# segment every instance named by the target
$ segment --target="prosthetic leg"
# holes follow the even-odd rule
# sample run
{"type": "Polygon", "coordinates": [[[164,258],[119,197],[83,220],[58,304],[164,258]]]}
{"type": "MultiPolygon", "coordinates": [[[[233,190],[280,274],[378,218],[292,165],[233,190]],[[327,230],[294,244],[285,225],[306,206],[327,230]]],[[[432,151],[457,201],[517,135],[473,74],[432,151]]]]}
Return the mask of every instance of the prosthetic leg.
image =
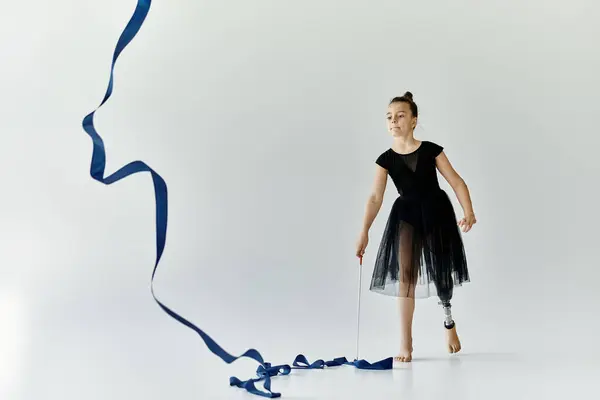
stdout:
{"type": "Polygon", "coordinates": [[[445,316],[444,325],[446,329],[450,329],[454,328],[455,324],[455,323],[452,317],[451,310],[451,304],[449,300],[443,300],[438,303],[439,305],[440,303],[443,307],[445,316]]]}
{"type": "Polygon", "coordinates": [[[440,301],[437,303],[443,306],[444,313],[445,317],[444,322],[444,326],[448,329],[454,328],[455,324],[452,316],[451,309],[451,305],[450,301],[453,295],[453,285],[451,279],[445,279],[443,284],[437,284],[438,294],[440,301]]]}
{"type": "Polygon", "coordinates": [[[458,353],[461,349],[461,344],[456,331],[456,325],[451,312],[451,305],[450,301],[453,293],[453,286],[452,281],[449,279],[444,281],[445,285],[438,285],[438,295],[440,299],[440,303],[443,307],[445,316],[444,323],[446,330],[447,348],[450,353],[458,353]]]}

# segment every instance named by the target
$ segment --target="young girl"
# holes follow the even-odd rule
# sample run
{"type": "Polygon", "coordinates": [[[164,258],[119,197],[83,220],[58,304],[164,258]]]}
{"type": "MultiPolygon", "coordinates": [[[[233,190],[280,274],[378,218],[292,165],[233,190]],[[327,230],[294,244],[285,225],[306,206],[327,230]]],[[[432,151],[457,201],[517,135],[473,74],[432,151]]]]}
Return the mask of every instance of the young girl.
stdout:
{"type": "Polygon", "coordinates": [[[460,231],[468,232],[476,222],[468,189],[464,181],[453,168],[440,145],[429,141],[417,141],[412,134],[417,124],[418,108],[410,91],[401,96],[393,98],[388,106],[387,127],[393,138],[393,145],[376,159],[377,168],[373,188],[367,203],[362,230],[357,243],[356,256],[362,259],[368,243],[368,232],[381,207],[388,177],[390,176],[399,194],[392,207],[376,257],[370,288],[373,292],[398,297],[401,325],[400,353],[393,360],[409,363],[412,359],[412,324],[415,302],[415,298],[426,298],[437,295],[444,308],[448,350],[451,354],[458,352],[461,346],[450,310],[453,288],[469,281],[467,263],[460,231]],[[439,187],[436,168],[451,186],[464,211],[464,217],[457,223],[454,209],[446,192],[439,187]]]}

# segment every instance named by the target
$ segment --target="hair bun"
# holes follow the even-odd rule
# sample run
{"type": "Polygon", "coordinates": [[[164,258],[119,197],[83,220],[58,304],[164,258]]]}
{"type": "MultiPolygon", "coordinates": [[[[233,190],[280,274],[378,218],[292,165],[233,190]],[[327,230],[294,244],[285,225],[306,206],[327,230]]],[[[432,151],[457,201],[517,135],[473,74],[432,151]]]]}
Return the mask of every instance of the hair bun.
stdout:
{"type": "Polygon", "coordinates": [[[404,94],[403,98],[404,97],[410,100],[411,101],[413,101],[413,96],[411,92],[409,91],[408,91],[404,94]]]}

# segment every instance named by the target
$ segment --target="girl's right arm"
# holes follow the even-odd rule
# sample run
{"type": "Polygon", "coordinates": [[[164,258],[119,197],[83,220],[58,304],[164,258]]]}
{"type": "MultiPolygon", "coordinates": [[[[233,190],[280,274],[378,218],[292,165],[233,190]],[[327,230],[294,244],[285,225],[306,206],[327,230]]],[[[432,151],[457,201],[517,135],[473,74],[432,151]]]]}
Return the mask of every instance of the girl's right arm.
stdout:
{"type": "Polygon", "coordinates": [[[376,164],[376,171],[370,195],[369,195],[364,216],[362,233],[367,234],[379,211],[383,202],[383,200],[387,182],[388,173],[386,169],[376,164]]]}
{"type": "Polygon", "coordinates": [[[377,166],[371,192],[368,198],[365,211],[362,228],[357,245],[356,254],[357,257],[363,257],[368,241],[368,233],[372,224],[374,221],[382,205],[387,182],[388,173],[386,169],[378,165],[377,166]]]}

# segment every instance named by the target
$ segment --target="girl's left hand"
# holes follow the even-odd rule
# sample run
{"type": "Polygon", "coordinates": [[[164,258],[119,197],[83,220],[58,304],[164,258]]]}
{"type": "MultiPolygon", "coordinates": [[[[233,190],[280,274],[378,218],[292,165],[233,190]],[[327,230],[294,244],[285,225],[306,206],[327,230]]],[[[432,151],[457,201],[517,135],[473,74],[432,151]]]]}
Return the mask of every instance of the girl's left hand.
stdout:
{"type": "Polygon", "coordinates": [[[462,219],[458,222],[458,226],[461,227],[463,232],[468,232],[477,221],[475,216],[473,213],[469,213],[471,214],[468,214],[462,219]]]}

